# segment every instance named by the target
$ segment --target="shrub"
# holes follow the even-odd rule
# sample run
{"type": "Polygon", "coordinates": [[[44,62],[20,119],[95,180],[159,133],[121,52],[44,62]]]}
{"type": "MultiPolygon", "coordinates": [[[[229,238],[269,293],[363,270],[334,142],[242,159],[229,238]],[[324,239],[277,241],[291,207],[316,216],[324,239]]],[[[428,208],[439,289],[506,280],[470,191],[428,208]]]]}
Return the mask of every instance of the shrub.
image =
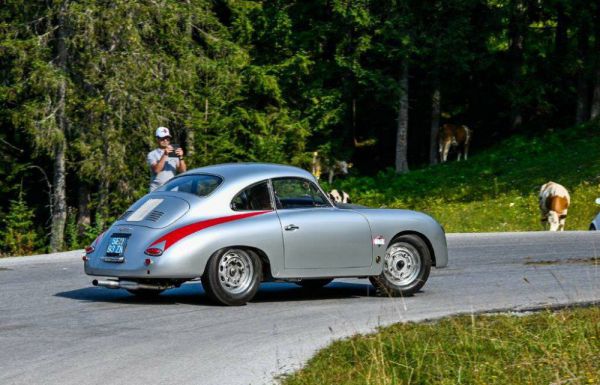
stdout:
{"type": "Polygon", "coordinates": [[[34,215],[33,210],[29,208],[26,202],[24,201],[22,191],[18,199],[10,201],[9,211],[3,221],[4,229],[0,234],[0,249],[3,254],[14,255],[28,255],[33,253],[38,246],[38,235],[34,229],[33,219],[34,215]]]}

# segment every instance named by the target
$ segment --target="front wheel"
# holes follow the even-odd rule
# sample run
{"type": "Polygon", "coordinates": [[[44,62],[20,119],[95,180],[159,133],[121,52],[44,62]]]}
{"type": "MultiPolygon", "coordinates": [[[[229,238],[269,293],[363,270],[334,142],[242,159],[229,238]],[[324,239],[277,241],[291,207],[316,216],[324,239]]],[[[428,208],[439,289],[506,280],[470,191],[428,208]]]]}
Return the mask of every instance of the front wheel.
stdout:
{"type": "Polygon", "coordinates": [[[428,248],[424,241],[419,237],[415,235],[405,235],[397,238],[388,247],[383,263],[383,268],[382,273],[378,276],[372,276],[370,279],[380,295],[395,296],[411,296],[416,292],[421,289],[427,280],[431,269],[431,256],[428,248]]]}
{"type": "Polygon", "coordinates": [[[260,259],[255,253],[249,250],[237,248],[222,249],[209,259],[204,275],[202,277],[202,284],[208,296],[214,301],[220,304],[234,306],[244,305],[254,297],[260,285],[262,267],[260,259]]]}

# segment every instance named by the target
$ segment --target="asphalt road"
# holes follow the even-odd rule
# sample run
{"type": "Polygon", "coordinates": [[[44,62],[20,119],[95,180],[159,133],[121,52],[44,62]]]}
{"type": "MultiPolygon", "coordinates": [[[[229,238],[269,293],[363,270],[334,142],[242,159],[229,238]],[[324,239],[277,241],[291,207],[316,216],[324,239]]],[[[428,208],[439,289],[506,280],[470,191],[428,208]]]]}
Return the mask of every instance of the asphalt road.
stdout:
{"type": "Polygon", "coordinates": [[[372,331],[378,326],[402,321],[430,319],[457,313],[514,310],[600,301],[600,232],[469,234],[452,234],[448,236],[450,265],[444,269],[434,269],[423,290],[412,298],[377,298],[367,280],[340,280],[311,295],[292,284],[263,284],[255,300],[243,307],[218,307],[208,303],[200,284],[192,283],[163,293],[157,301],[141,301],[124,291],[90,287],[91,278],[84,274],[79,251],[58,255],[0,259],[0,384],[229,384],[260,384],[273,382],[277,376],[300,367],[317,350],[333,340],[354,334],[372,331]]]}

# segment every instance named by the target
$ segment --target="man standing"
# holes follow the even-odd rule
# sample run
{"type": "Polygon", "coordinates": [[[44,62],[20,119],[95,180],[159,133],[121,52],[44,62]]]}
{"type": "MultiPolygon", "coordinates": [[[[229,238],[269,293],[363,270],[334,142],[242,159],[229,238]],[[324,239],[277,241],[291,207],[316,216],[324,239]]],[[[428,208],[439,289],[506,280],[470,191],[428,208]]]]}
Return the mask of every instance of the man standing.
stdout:
{"type": "Polygon", "coordinates": [[[147,158],[147,162],[150,167],[151,174],[150,193],[162,185],[175,176],[176,173],[181,173],[186,171],[187,167],[183,159],[184,153],[180,147],[175,149],[170,145],[171,136],[168,128],[164,127],[159,127],[156,131],[156,138],[159,148],[148,153],[147,158]]]}

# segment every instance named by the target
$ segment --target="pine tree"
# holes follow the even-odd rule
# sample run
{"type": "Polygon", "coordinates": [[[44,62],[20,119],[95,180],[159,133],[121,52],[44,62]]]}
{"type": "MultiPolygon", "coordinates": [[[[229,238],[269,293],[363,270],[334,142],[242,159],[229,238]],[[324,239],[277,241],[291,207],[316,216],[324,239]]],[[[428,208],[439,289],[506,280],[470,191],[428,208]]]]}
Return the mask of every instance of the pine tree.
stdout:
{"type": "Polygon", "coordinates": [[[13,256],[30,255],[37,249],[38,245],[37,235],[33,227],[33,220],[34,216],[33,209],[29,208],[23,198],[23,194],[19,193],[19,198],[15,200],[11,200],[8,212],[2,222],[4,228],[0,234],[0,243],[2,253],[13,256]]]}

